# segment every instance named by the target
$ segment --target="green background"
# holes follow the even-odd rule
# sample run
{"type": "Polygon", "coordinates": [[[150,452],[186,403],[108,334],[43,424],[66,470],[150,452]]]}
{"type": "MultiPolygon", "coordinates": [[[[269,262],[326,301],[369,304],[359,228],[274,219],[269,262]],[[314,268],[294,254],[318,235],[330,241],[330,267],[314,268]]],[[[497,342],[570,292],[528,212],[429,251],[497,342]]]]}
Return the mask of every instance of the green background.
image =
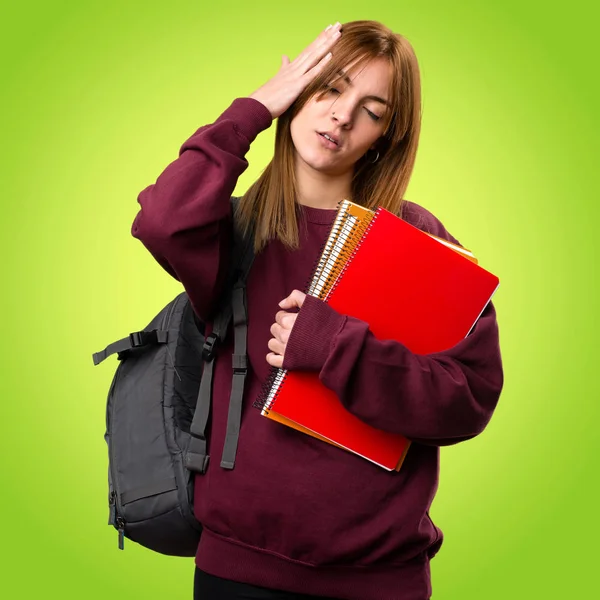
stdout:
{"type": "MultiPolygon", "coordinates": [[[[129,234],[139,194],[175,156],[182,142],[200,125],[213,121],[236,97],[250,94],[278,69],[283,52],[294,58],[328,23],[366,18],[380,20],[413,42],[422,70],[424,115],[422,139],[408,198],[427,207],[502,280],[496,296],[506,383],[496,414],[481,437],[443,450],[440,486],[431,515],[447,536],[444,546],[432,563],[434,599],[519,599],[592,597],[595,584],[597,446],[598,392],[596,294],[598,114],[596,31],[591,7],[577,1],[555,6],[542,2],[395,2],[311,1],[299,3],[173,1],[153,4],[110,1],[7,4],[0,10],[2,159],[0,184],[3,269],[1,358],[2,572],[0,595],[6,598],[191,598],[193,561],[159,556],[127,542],[125,552],[117,551],[117,532],[107,526],[105,398],[117,362],[113,359],[94,369],[90,354],[148,322],[180,289],[129,234]]],[[[239,181],[239,193],[257,177],[272,153],[274,126],[257,139],[248,157],[251,166],[239,181]]]]}

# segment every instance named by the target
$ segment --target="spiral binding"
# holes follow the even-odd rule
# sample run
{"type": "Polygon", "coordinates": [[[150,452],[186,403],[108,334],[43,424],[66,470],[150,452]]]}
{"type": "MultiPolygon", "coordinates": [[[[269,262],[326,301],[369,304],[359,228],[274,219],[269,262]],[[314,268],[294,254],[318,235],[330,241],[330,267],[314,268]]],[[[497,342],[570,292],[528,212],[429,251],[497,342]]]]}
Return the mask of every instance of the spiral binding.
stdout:
{"type": "Polygon", "coordinates": [[[324,299],[326,302],[335,291],[344,274],[367,237],[378,217],[380,213],[379,209],[363,224],[366,226],[359,228],[363,230],[358,238],[357,243],[352,245],[350,254],[343,262],[342,267],[336,277],[326,295],[324,299]]]}
{"type": "MultiPolygon", "coordinates": [[[[338,213],[334,221],[329,235],[321,250],[320,257],[314,270],[314,274],[309,284],[305,287],[307,294],[322,299],[326,299],[335,287],[340,276],[344,272],[348,262],[352,260],[361,242],[362,237],[367,233],[376,214],[361,208],[361,217],[351,214],[353,203],[347,200],[342,200],[339,205],[338,213]]],[[[254,408],[260,409],[263,415],[267,415],[276,401],[281,386],[286,379],[287,371],[281,368],[273,370],[265,382],[257,399],[253,404],[254,408]]]]}
{"type": "Polygon", "coordinates": [[[311,290],[314,296],[324,300],[332,287],[338,279],[346,263],[351,258],[356,247],[366,230],[371,219],[361,220],[352,215],[347,215],[344,220],[337,238],[333,241],[331,249],[327,257],[323,260],[322,269],[316,273],[311,290]]]}
{"type": "Polygon", "coordinates": [[[253,407],[261,410],[261,415],[268,415],[270,410],[277,398],[281,386],[285,380],[287,375],[287,370],[280,368],[274,368],[265,382],[257,399],[253,404],[253,407]]]}
{"type": "Polygon", "coordinates": [[[313,278],[309,287],[307,293],[314,296],[319,297],[326,279],[333,271],[335,264],[339,257],[344,245],[347,241],[356,222],[356,218],[350,216],[346,213],[340,213],[336,219],[316,267],[313,272],[313,278]]]}
{"type": "Polygon", "coordinates": [[[339,232],[336,238],[330,245],[328,254],[326,259],[321,262],[320,269],[313,281],[308,293],[319,298],[323,297],[325,289],[329,287],[339,271],[338,267],[340,259],[344,257],[346,245],[350,239],[356,223],[356,217],[347,217],[343,222],[339,232]]]}
{"type": "Polygon", "coordinates": [[[321,250],[320,257],[314,270],[312,279],[305,288],[308,294],[323,300],[339,273],[343,264],[362,235],[374,213],[347,200],[343,200],[339,205],[339,209],[328,237],[321,250]]]}
{"type": "Polygon", "coordinates": [[[315,266],[311,272],[312,274],[302,289],[306,290],[306,293],[312,295],[311,292],[316,275],[322,270],[324,260],[331,248],[341,228],[345,214],[351,203],[347,200],[343,200],[338,203],[338,212],[333,222],[329,236],[322,245],[315,266]]]}

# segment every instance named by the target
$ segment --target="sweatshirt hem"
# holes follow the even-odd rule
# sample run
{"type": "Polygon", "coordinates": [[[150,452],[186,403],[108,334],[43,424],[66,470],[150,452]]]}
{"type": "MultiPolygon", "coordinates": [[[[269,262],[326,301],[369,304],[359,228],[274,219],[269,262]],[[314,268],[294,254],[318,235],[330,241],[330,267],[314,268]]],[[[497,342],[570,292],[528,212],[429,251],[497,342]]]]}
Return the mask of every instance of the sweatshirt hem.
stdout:
{"type": "Polygon", "coordinates": [[[429,559],[420,555],[407,562],[384,567],[356,566],[317,566],[291,559],[226,538],[204,528],[195,561],[197,567],[214,576],[271,589],[351,600],[428,600],[431,594],[429,559]]]}

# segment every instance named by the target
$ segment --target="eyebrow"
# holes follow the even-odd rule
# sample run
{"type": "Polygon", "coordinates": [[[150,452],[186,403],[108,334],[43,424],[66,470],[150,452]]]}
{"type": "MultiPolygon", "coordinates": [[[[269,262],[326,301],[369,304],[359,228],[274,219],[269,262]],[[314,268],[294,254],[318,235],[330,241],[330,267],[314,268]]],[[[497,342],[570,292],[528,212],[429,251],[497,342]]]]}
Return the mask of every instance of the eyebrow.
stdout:
{"type": "MultiPolygon", "coordinates": [[[[390,102],[378,96],[374,95],[369,95],[364,98],[366,100],[373,100],[383,104],[386,106],[391,107],[390,102]]],[[[341,76],[348,85],[353,85],[351,80],[347,74],[341,69],[337,71],[337,74],[341,76]]]]}

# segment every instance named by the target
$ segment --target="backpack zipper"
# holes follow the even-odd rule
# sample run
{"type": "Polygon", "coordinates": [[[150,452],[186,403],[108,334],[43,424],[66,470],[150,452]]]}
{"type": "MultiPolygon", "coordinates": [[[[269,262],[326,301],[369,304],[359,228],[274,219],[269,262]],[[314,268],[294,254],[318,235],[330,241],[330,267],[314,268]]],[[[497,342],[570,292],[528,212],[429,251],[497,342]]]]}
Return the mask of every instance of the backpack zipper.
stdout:
{"type": "Polygon", "coordinates": [[[112,490],[109,496],[109,503],[111,511],[113,518],[113,523],[115,524],[118,531],[118,545],[119,549],[124,550],[124,544],[125,522],[123,518],[119,516],[116,504],[116,491],[112,490]]]}
{"type": "Polygon", "coordinates": [[[125,524],[124,520],[120,517],[118,517],[116,521],[117,522],[118,530],[118,548],[121,550],[125,549],[124,548],[124,530],[125,524]]]}
{"type": "MultiPolygon", "coordinates": [[[[110,417],[107,413],[107,424],[108,440],[110,441],[109,448],[109,483],[110,487],[109,500],[109,508],[111,520],[111,524],[117,528],[118,532],[118,546],[122,551],[124,548],[125,521],[119,514],[117,492],[115,488],[117,483],[114,470],[114,466],[116,459],[112,445],[111,437],[112,433],[111,429],[113,420],[114,401],[111,406],[110,417]]],[[[113,381],[111,389],[108,396],[111,397],[123,366],[119,365],[113,381]]]]}

